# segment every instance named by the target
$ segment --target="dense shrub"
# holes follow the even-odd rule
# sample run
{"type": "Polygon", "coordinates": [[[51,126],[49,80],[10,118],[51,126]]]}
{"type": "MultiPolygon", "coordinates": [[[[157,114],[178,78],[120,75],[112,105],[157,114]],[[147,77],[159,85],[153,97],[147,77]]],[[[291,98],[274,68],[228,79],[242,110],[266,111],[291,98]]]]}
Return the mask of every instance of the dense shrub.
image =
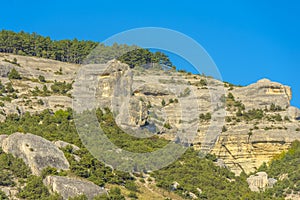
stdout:
{"type": "Polygon", "coordinates": [[[207,113],[205,114],[201,113],[199,116],[199,119],[202,121],[207,121],[211,120],[212,116],[211,117],[211,113],[207,113]]]}
{"type": "Polygon", "coordinates": [[[158,187],[161,187],[169,191],[172,191],[185,198],[190,198],[186,195],[190,192],[194,193],[200,199],[260,199],[265,195],[256,193],[250,191],[244,175],[237,177],[227,169],[218,167],[213,164],[214,159],[200,158],[198,152],[192,149],[188,149],[182,157],[172,164],[158,171],[153,172],[150,176],[153,176],[158,187]],[[172,186],[174,182],[178,182],[179,186],[175,190],[172,186]],[[201,195],[197,190],[198,188],[202,190],[201,195]]]}
{"type": "Polygon", "coordinates": [[[64,82],[59,82],[55,81],[53,85],[51,85],[51,88],[54,93],[65,94],[72,89],[72,84],[64,82]]]}
{"type": "Polygon", "coordinates": [[[27,182],[26,186],[22,189],[18,195],[21,198],[31,200],[44,199],[48,198],[50,194],[46,186],[44,186],[43,182],[41,177],[33,176],[31,176],[27,181],[27,182]]]}
{"type": "Polygon", "coordinates": [[[46,82],[46,80],[44,76],[40,75],[39,76],[38,78],[40,82],[46,82]]]}

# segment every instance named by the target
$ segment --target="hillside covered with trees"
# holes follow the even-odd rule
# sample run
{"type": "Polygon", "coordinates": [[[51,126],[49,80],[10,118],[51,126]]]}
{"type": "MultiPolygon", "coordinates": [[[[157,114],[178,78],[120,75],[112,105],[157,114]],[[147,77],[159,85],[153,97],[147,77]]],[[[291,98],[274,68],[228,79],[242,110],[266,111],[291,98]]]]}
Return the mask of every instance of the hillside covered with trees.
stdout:
{"type": "Polygon", "coordinates": [[[26,33],[22,31],[18,33],[12,31],[2,30],[0,33],[0,53],[10,53],[18,55],[39,57],[72,63],[81,64],[86,60],[90,63],[105,63],[110,60],[117,58],[133,67],[140,64],[155,63],[161,63],[172,67],[172,64],[166,55],[160,52],[153,53],[147,49],[141,49],[136,46],[129,46],[125,44],[114,44],[111,46],[106,46],[97,42],[73,39],[73,40],[65,39],[67,40],[51,40],[51,38],[42,36],[36,33],[26,33]]]}

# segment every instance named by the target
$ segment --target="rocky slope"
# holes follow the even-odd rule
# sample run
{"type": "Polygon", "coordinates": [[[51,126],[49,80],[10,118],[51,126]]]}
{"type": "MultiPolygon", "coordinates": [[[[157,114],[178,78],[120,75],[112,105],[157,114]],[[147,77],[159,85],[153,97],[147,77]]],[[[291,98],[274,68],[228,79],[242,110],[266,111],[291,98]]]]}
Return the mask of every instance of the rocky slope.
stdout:
{"type": "MultiPolygon", "coordinates": [[[[97,82],[96,99],[99,106],[108,106],[125,114],[116,115],[116,119],[119,125],[124,128],[135,128],[136,131],[143,126],[164,138],[171,139],[178,138],[200,149],[210,135],[214,136],[209,140],[215,144],[209,146],[211,151],[224,161],[227,166],[238,174],[242,171],[248,172],[252,171],[264,162],[268,162],[273,156],[287,149],[292,141],[300,138],[299,123],[300,110],[289,105],[292,97],[292,92],[290,87],[265,79],[245,87],[238,87],[227,83],[223,84],[211,78],[185,73],[181,73],[170,70],[144,69],[140,68],[132,70],[128,66],[117,61],[113,61],[106,65],[101,65],[105,72],[101,74],[92,68],[88,76],[94,77],[97,82]],[[253,109],[263,109],[263,116],[257,119],[250,120],[237,116],[237,111],[246,112],[253,109]],[[226,113],[222,113],[221,104],[220,98],[226,99],[226,113]],[[211,114],[213,119],[199,119],[199,114],[211,114]],[[126,103],[120,99],[120,93],[126,94],[126,103]],[[227,131],[221,132],[224,125],[227,131]],[[185,132],[179,136],[178,131],[185,132]],[[122,80],[121,85],[115,85],[122,80]],[[231,98],[227,98],[230,92],[231,98]],[[114,101],[110,102],[113,96],[114,101]],[[161,101],[165,101],[164,106],[161,101]]],[[[55,81],[71,83],[75,80],[79,66],[55,61],[38,58],[1,54],[1,80],[3,84],[11,82],[19,97],[2,103],[6,104],[2,108],[2,120],[10,113],[36,112],[48,108],[54,111],[63,108],[72,107],[71,91],[63,94],[53,92],[46,96],[39,92],[35,95],[32,91],[37,87],[41,92],[46,85],[49,91],[55,81]],[[8,80],[8,74],[13,67],[26,79],[18,80],[8,80]],[[41,75],[45,77],[46,83],[38,80],[41,75]],[[12,60],[17,59],[18,65],[7,62],[12,60]],[[63,71],[59,72],[61,67],[63,71]]],[[[75,95],[90,98],[90,93],[85,90],[75,95]]],[[[86,83],[85,87],[92,87],[86,83]]]]}
{"type": "MultiPolygon", "coordinates": [[[[117,124],[124,129],[133,129],[137,136],[142,137],[146,130],[147,134],[155,134],[167,139],[178,141],[186,145],[190,145],[216,155],[223,164],[238,175],[243,171],[247,173],[255,171],[263,162],[268,162],[274,156],[288,149],[294,140],[300,140],[300,110],[290,105],[292,94],[290,87],[265,79],[244,87],[236,86],[218,81],[208,77],[181,72],[170,69],[159,69],[155,67],[149,69],[139,68],[132,69],[118,61],[112,61],[101,66],[105,71],[95,71],[95,66],[89,66],[83,73],[91,82],[78,78],[79,69],[78,65],[43,59],[5,54],[0,54],[0,80],[6,89],[11,82],[14,91],[7,91],[2,92],[0,112],[0,120],[3,121],[10,114],[24,115],[26,111],[33,113],[48,109],[57,110],[72,107],[72,95],[85,99],[88,103],[93,93],[97,103],[94,107],[109,107],[114,111],[117,124]],[[9,74],[14,67],[23,79],[9,79],[9,74]],[[73,89],[57,90],[54,86],[58,83],[64,87],[68,84],[73,84],[73,89]],[[95,88],[95,93],[91,92],[91,88],[95,88]],[[13,62],[15,57],[18,62],[13,62]]],[[[15,133],[9,136],[1,136],[0,140],[3,150],[23,159],[30,167],[33,173],[39,175],[44,166],[52,166],[58,169],[68,170],[69,164],[59,149],[66,146],[63,141],[52,143],[28,134],[15,133]]],[[[53,192],[60,192],[59,188],[66,186],[65,182],[70,182],[70,185],[82,185],[78,181],[69,179],[62,180],[57,177],[47,177],[44,182],[52,187],[53,192]]],[[[85,193],[86,188],[79,188],[76,194],[85,193]]],[[[106,192],[96,188],[90,194],[106,192]]],[[[80,106],[81,110],[90,108],[88,104],[80,106]]],[[[255,187],[262,187],[256,184],[255,187]]]]}

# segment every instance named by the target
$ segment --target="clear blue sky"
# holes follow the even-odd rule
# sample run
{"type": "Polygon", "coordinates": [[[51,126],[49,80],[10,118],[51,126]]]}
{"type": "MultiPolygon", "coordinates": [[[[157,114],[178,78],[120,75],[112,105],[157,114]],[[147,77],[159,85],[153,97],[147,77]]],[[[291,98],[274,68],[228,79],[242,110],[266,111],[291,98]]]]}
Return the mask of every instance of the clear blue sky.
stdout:
{"type": "Polygon", "coordinates": [[[214,60],[222,74],[223,80],[242,85],[250,84],[262,78],[266,78],[292,86],[293,92],[292,104],[300,107],[300,80],[299,76],[300,58],[300,2],[296,0],[284,1],[271,0],[273,1],[259,0],[246,1],[241,0],[231,1],[200,0],[168,1],[158,0],[144,1],[114,1],[88,0],[82,1],[72,0],[18,1],[1,1],[0,28],[17,31],[36,32],[42,35],[49,36],[54,39],[70,39],[75,38],[89,40],[101,41],[114,34],[128,29],[149,26],[170,28],[184,33],[198,41],[208,52],[214,60]]]}

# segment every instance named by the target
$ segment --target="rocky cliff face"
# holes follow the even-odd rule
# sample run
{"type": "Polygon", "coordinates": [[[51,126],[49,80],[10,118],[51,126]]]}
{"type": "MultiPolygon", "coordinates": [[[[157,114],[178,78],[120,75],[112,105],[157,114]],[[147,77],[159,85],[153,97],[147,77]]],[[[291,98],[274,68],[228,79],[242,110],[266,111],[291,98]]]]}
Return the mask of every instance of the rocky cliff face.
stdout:
{"type": "Polygon", "coordinates": [[[2,101],[6,106],[0,107],[0,121],[5,120],[5,116],[11,114],[22,114],[27,111],[31,113],[39,112],[48,108],[55,111],[57,110],[66,108],[71,106],[72,101],[70,97],[71,92],[67,94],[52,93],[46,94],[51,91],[51,87],[55,81],[70,83],[74,80],[79,65],[63,63],[57,61],[38,58],[33,57],[19,56],[7,54],[0,54],[0,81],[4,86],[11,82],[14,89],[11,93],[3,94],[5,96],[11,96],[14,92],[18,96],[2,101]],[[8,75],[13,68],[15,68],[23,78],[22,80],[9,80],[8,75]],[[46,81],[42,82],[39,79],[40,76],[44,77],[46,81]],[[13,59],[17,59],[17,64],[13,64],[13,59]],[[43,94],[44,88],[45,86],[48,92],[43,94]]]}
{"type": "Polygon", "coordinates": [[[3,84],[12,83],[18,97],[10,101],[4,101],[4,106],[0,108],[0,120],[4,120],[6,115],[13,113],[22,114],[26,111],[33,112],[40,111],[48,108],[53,110],[64,109],[73,105],[70,95],[76,95],[85,98],[89,103],[91,95],[95,95],[98,106],[111,108],[115,114],[117,124],[124,129],[129,128],[142,133],[146,130],[151,134],[156,134],[167,139],[178,141],[188,145],[192,145],[198,149],[206,149],[224,161],[225,165],[238,175],[241,171],[252,172],[264,162],[268,162],[273,156],[280,153],[288,148],[293,140],[300,139],[300,110],[290,105],[292,94],[290,87],[264,79],[245,87],[240,87],[225,83],[203,76],[177,72],[173,70],[149,69],[138,68],[130,69],[127,65],[116,61],[112,61],[105,65],[100,65],[107,70],[100,72],[91,66],[86,68],[85,81],[76,80],[72,87],[85,86],[86,90],[79,91],[75,94],[73,89],[67,94],[58,94],[52,93],[47,96],[32,92],[36,86],[42,92],[44,85],[50,90],[55,81],[71,83],[75,80],[80,66],[44,59],[1,54],[0,69],[0,79],[3,84]],[[12,67],[16,69],[24,79],[20,80],[9,80],[7,76],[12,67]],[[2,60],[12,60],[15,56],[18,61],[19,65],[15,65],[2,60]],[[38,81],[40,75],[45,76],[46,82],[38,81]],[[95,93],[91,93],[89,88],[96,88],[95,93]],[[60,74],[60,66],[64,70],[60,74]]]}
{"type": "MultiPolygon", "coordinates": [[[[279,154],[289,148],[292,141],[300,139],[299,122],[299,109],[289,105],[292,95],[290,87],[265,79],[245,87],[239,87],[226,84],[222,91],[216,89],[220,86],[219,82],[210,78],[171,71],[143,70],[132,70],[125,67],[114,71],[110,70],[104,75],[100,76],[98,87],[100,92],[95,95],[101,101],[112,98],[115,94],[113,89],[118,81],[127,83],[126,95],[130,100],[124,105],[127,109],[124,116],[116,115],[120,126],[140,127],[145,128],[162,137],[173,140],[179,139],[201,150],[206,141],[212,141],[209,151],[224,161],[226,166],[237,174],[243,171],[248,173],[255,170],[264,162],[268,162],[274,155],[279,154]],[[222,101],[217,101],[223,97],[226,101],[226,115],[222,116],[222,101]],[[217,90],[217,95],[211,96],[211,90],[217,90]],[[211,117],[204,119],[208,112],[211,117]],[[211,133],[215,134],[209,139],[211,133]],[[180,131],[185,132],[180,136],[180,131]],[[218,99],[213,102],[213,98],[218,99]],[[223,125],[226,130],[222,130],[223,125]]],[[[116,60],[112,65],[123,66],[116,60]]],[[[111,109],[116,109],[115,104],[106,104],[111,106],[111,109]]]]}

